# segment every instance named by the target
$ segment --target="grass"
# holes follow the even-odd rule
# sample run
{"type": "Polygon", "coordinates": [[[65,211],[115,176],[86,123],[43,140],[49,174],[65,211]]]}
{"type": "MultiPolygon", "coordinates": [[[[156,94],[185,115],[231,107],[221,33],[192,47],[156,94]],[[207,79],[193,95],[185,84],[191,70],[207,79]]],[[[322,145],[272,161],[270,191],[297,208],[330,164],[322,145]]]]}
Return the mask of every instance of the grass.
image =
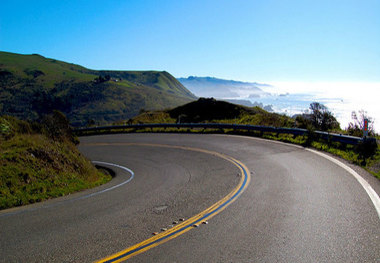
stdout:
{"type": "Polygon", "coordinates": [[[253,108],[238,105],[227,102],[201,98],[196,101],[171,109],[160,111],[145,111],[134,117],[127,122],[129,124],[152,123],[174,123],[178,122],[187,123],[216,123],[239,124],[246,124],[267,126],[280,127],[287,127],[292,128],[295,124],[295,120],[288,116],[275,113],[268,112],[258,107],[251,107],[253,108]]]}
{"type": "Polygon", "coordinates": [[[0,52],[1,68],[5,69],[20,77],[28,79],[33,79],[32,75],[27,73],[36,70],[40,70],[45,74],[36,79],[41,80],[48,89],[54,88],[54,83],[63,81],[67,81],[75,79],[77,81],[92,81],[95,77],[93,73],[89,70],[81,66],[51,59],[48,59],[36,54],[32,55],[21,55],[12,53],[4,52],[0,52]]]}
{"type": "Polygon", "coordinates": [[[5,52],[0,52],[0,104],[0,113],[15,116],[22,119],[37,120],[44,114],[49,113],[53,110],[58,110],[66,114],[73,126],[84,126],[91,122],[99,125],[103,125],[130,118],[137,115],[140,109],[155,110],[173,107],[192,101],[196,98],[171,75],[164,71],[100,71],[88,69],[81,66],[51,59],[38,55],[23,55],[5,52]],[[104,77],[110,75],[109,81],[95,82],[100,76],[104,77]]]}
{"type": "Polygon", "coordinates": [[[80,153],[72,142],[65,139],[60,141],[52,139],[41,133],[29,132],[21,132],[20,127],[28,127],[28,123],[20,121],[10,118],[0,117],[0,209],[4,209],[33,203],[56,197],[62,196],[85,189],[97,186],[109,181],[112,177],[108,174],[105,174],[99,171],[80,153]]]}
{"type": "Polygon", "coordinates": [[[368,160],[368,163],[366,167],[365,168],[376,177],[379,179],[380,179],[380,150],[378,149],[376,153],[372,158],[368,160]]]}

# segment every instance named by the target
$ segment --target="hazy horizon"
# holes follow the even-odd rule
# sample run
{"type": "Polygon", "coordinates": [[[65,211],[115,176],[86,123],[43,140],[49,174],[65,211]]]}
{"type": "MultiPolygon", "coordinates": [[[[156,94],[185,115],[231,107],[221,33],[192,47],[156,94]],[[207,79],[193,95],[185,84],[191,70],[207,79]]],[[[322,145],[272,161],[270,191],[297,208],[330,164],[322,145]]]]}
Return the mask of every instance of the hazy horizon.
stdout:
{"type": "MultiPolygon", "coordinates": [[[[265,92],[258,97],[250,97],[252,91],[245,89],[239,90],[238,88],[234,89],[230,96],[226,95],[226,92],[218,94],[219,93],[212,94],[213,97],[221,99],[247,100],[252,103],[256,102],[265,105],[271,105],[275,112],[282,113],[292,116],[296,114],[304,113],[312,102],[319,102],[327,106],[340,123],[342,129],[346,128],[351,121],[352,123],[351,112],[363,110],[367,112],[369,116],[373,118],[375,130],[377,126],[376,116],[380,116],[380,108],[377,104],[378,96],[380,93],[380,83],[340,82],[271,82],[245,81],[234,79],[228,79],[227,81],[240,81],[253,84],[259,83],[258,87],[265,92]],[[364,93],[358,94],[359,90],[364,93]]],[[[203,76],[199,78],[205,78],[209,77],[219,79],[213,76],[203,76]]],[[[200,95],[195,92],[195,95],[200,95]]],[[[195,90],[189,89],[193,92],[195,90]]]]}

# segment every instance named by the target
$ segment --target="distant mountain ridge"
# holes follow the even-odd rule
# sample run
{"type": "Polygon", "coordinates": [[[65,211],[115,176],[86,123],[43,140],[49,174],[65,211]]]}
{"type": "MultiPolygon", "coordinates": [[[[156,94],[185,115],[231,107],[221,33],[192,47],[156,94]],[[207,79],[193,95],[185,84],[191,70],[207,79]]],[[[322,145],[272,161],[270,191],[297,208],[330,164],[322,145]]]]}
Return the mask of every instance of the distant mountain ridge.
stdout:
{"type": "Polygon", "coordinates": [[[130,118],[137,115],[141,109],[150,110],[164,109],[181,105],[193,101],[197,98],[170,74],[164,71],[128,71],[92,70],[81,66],[44,57],[38,54],[24,55],[6,52],[0,52],[0,114],[12,115],[22,119],[35,120],[55,109],[59,110],[66,114],[72,124],[76,126],[83,126],[89,122],[97,124],[107,124],[130,118]]]}
{"type": "Polygon", "coordinates": [[[198,97],[213,97],[221,99],[228,99],[257,98],[269,94],[260,88],[269,87],[271,85],[252,82],[253,83],[232,80],[228,80],[211,77],[199,77],[191,76],[187,78],[177,78],[177,80],[198,97]]]}

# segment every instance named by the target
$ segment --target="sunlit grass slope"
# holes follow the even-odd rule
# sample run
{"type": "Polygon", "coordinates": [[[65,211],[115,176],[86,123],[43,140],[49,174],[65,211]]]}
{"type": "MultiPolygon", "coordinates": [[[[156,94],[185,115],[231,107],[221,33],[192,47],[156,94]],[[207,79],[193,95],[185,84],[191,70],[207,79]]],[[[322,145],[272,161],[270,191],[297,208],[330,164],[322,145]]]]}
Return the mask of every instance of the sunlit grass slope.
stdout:
{"type": "Polygon", "coordinates": [[[60,196],[66,195],[70,193],[102,184],[110,180],[112,176],[101,173],[85,158],[81,154],[77,149],[75,145],[70,139],[63,135],[55,134],[54,138],[51,138],[45,127],[18,120],[12,117],[0,116],[0,209],[23,205],[33,203],[60,196]]]}
{"type": "Polygon", "coordinates": [[[195,96],[167,72],[151,71],[100,71],[87,69],[81,66],[43,57],[39,55],[23,55],[5,52],[0,52],[0,113],[14,116],[24,119],[37,119],[43,115],[55,109],[61,111],[66,114],[73,125],[82,126],[90,123],[105,124],[136,116],[141,109],[154,110],[177,106],[194,100],[195,96]]]}

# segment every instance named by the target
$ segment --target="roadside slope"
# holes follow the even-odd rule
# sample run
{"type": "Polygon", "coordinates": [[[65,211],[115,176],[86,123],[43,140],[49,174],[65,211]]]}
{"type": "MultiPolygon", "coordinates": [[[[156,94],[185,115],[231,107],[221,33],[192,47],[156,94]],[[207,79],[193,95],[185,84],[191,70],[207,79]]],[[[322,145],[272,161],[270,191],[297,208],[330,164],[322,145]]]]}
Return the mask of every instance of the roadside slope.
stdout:
{"type": "Polygon", "coordinates": [[[66,195],[80,190],[93,187],[109,181],[111,177],[100,172],[80,153],[73,142],[74,138],[69,135],[55,129],[53,133],[49,130],[49,125],[40,126],[32,125],[25,121],[21,121],[11,117],[0,117],[0,209],[29,204],[60,196],[66,195]]]}

